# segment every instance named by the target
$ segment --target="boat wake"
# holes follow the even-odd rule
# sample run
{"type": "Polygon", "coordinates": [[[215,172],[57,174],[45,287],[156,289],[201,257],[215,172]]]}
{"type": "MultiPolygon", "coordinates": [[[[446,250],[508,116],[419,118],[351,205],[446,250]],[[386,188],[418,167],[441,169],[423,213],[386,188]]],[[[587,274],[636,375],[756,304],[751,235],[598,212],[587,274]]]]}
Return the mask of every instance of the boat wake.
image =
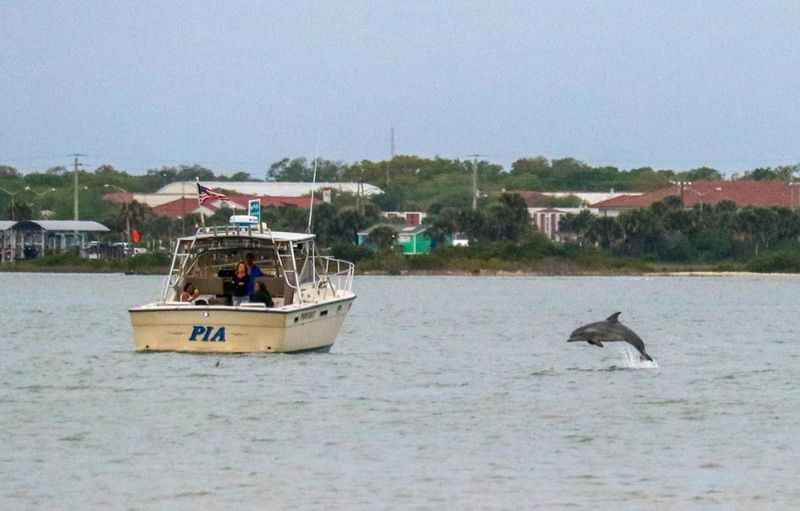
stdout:
{"type": "Polygon", "coordinates": [[[636,349],[629,345],[626,344],[623,346],[624,350],[625,362],[624,367],[632,369],[652,369],[659,368],[657,361],[653,360],[652,361],[642,360],[640,354],[636,349]]]}

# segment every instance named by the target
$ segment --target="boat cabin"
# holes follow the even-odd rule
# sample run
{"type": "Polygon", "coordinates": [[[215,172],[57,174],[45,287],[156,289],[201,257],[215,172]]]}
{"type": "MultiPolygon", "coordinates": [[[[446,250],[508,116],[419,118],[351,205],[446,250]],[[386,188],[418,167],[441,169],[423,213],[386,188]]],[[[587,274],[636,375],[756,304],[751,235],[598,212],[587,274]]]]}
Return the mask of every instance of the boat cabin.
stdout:
{"type": "Polygon", "coordinates": [[[233,294],[233,278],[237,265],[250,259],[263,275],[254,279],[254,283],[263,282],[272,298],[275,308],[304,301],[299,292],[302,284],[313,283],[316,278],[314,236],[309,234],[270,232],[263,233],[245,226],[200,228],[196,236],[178,239],[169,280],[164,290],[164,301],[177,302],[185,285],[190,284],[200,295],[192,301],[197,305],[231,305],[233,294]]]}

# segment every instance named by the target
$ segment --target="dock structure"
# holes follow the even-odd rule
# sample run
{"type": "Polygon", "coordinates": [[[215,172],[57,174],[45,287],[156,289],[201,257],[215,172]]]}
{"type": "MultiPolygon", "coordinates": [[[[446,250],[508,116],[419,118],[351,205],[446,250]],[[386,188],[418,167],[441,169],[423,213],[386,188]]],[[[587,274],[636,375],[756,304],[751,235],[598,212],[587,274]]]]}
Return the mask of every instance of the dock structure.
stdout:
{"type": "Polygon", "coordinates": [[[0,263],[5,263],[41,257],[45,255],[75,249],[81,251],[85,249],[87,242],[87,238],[97,234],[110,232],[109,228],[95,221],[53,220],[27,220],[23,221],[0,221],[0,263]]]}

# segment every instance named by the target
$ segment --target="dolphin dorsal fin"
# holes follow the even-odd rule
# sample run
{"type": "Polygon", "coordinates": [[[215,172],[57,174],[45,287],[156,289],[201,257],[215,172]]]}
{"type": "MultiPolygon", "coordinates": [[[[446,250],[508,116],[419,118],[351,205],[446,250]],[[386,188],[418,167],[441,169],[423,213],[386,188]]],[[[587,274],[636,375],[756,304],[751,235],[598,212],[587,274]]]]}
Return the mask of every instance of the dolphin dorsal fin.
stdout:
{"type": "Polygon", "coordinates": [[[618,319],[621,313],[622,312],[616,312],[610,316],[606,319],[606,321],[614,323],[618,322],[618,319]]]}

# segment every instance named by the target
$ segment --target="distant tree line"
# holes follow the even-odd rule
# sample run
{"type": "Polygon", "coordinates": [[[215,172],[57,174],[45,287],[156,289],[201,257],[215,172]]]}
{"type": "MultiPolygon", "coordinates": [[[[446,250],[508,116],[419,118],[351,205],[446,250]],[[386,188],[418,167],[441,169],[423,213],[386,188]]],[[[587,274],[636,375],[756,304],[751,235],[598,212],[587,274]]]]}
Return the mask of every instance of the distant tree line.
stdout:
{"type": "Polygon", "coordinates": [[[587,209],[576,215],[565,215],[558,226],[562,233],[580,246],[597,245],[615,254],[655,260],[688,262],[699,261],[713,261],[758,256],[760,251],[788,244],[796,244],[800,235],[800,212],[780,207],[752,207],[738,208],[732,201],[723,201],[715,205],[699,204],[690,209],[684,209],[679,197],[671,196],[646,208],[625,211],[617,217],[603,217],[592,215],[587,209]]]}
{"type": "MultiPolygon", "coordinates": [[[[200,220],[192,217],[177,219],[158,217],[143,205],[122,205],[102,200],[104,194],[121,191],[152,193],[167,184],[180,181],[243,181],[264,179],[280,181],[311,181],[316,167],[317,181],[369,183],[383,188],[383,195],[358,198],[348,194],[336,194],[332,203],[315,207],[313,229],[324,246],[354,246],[357,231],[383,221],[381,211],[402,210],[427,211],[431,235],[439,241],[461,232],[474,243],[522,243],[537,236],[530,225],[525,202],[513,190],[562,191],[652,190],[666,186],[673,180],[721,179],[719,170],[702,167],[683,172],[646,167],[624,170],[611,166],[592,166],[572,158],[549,160],[541,156],[518,159],[508,169],[484,160],[429,158],[405,155],[388,160],[345,163],[324,159],[284,158],[266,167],[264,176],[254,176],[244,171],[224,176],[200,165],[163,166],[136,176],[107,164],[79,172],[80,218],[98,220],[110,226],[118,237],[130,226],[144,232],[146,238],[167,240],[177,235],[191,233],[200,220]],[[478,210],[472,210],[472,171],[477,172],[479,193],[478,210]]],[[[686,211],[668,201],[643,211],[626,213],[618,219],[588,218],[583,214],[568,220],[564,227],[574,232],[576,243],[602,247],[619,254],[672,260],[726,258],[747,250],[754,252],[789,239],[787,210],[728,210],[704,206],[686,211]]],[[[72,219],[73,176],[69,169],[61,165],[24,174],[10,165],[0,165],[0,215],[3,219],[41,218],[44,211],[50,211],[55,219],[72,219]],[[13,209],[10,194],[14,194],[13,209]]],[[[308,211],[299,208],[268,208],[263,215],[276,229],[305,230],[308,211]]],[[[740,178],[794,180],[796,166],[784,166],[749,170],[740,178]]],[[[230,211],[222,211],[206,220],[211,223],[227,222],[230,211]]],[[[574,198],[552,199],[552,205],[573,205],[574,198]]]]}

